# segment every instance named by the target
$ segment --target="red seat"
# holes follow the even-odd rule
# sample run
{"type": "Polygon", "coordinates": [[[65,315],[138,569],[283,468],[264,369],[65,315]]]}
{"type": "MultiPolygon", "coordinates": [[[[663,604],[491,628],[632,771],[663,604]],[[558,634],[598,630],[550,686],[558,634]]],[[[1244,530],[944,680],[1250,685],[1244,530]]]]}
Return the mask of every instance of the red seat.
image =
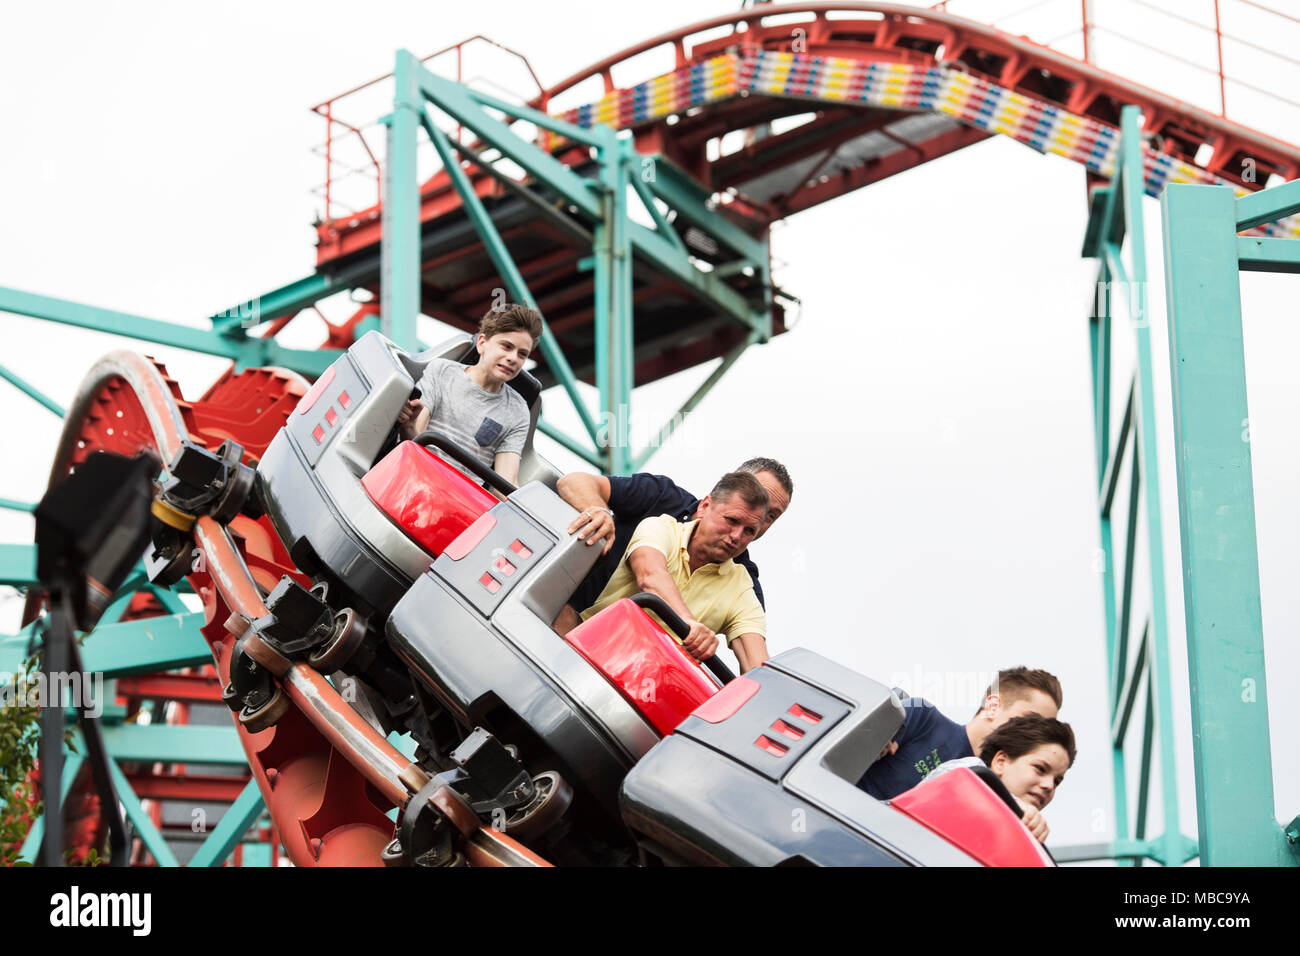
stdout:
{"type": "Polygon", "coordinates": [[[496,498],[472,480],[431,452],[414,442],[407,441],[400,444],[365,475],[361,482],[370,498],[415,542],[435,556],[439,556],[452,541],[481,515],[496,504],[496,498]]]}
{"type": "Polygon", "coordinates": [[[1009,807],[970,769],[961,767],[939,775],[914,787],[890,801],[892,807],[910,817],[988,866],[1050,866],[1051,862],[1038,842],[1009,807]]]}
{"type": "Polygon", "coordinates": [[[600,671],[662,736],[669,734],[698,706],[717,692],[718,688],[690,658],[677,642],[660,628],[647,613],[627,598],[616,602],[569,632],[566,639],[584,658],[600,671]]]}

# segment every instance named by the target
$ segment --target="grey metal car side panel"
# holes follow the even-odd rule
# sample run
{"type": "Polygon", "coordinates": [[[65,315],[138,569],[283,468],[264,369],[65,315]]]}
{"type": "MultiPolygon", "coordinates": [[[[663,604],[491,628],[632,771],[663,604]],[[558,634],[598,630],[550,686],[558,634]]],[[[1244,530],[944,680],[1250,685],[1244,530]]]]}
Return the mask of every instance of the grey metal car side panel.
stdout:
{"type": "Polygon", "coordinates": [[[899,866],[904,861],[820,810],[796,800],[779,787],[757,785],[752,773],[725,755],[676,734],[662,741],[654,751],[652,773],[638,767],[626,779],[620,797],[624,821],[669,863],[691,865],[740,865],[771,866],[797,860],[824,866],[899,866]]]}
{"type": "MultiPolygon", "coordinates": [[[[519,642],[520,621],[512,618],[509,636],[493,625],[513,616],[507,607],[498,610],[492,623],[484,620],[432,571],[420,577],[395,608],[386,626],[389,643],[442,703],[467,726],[479,724],[498,700],[520,718],[567,766],[559,768],[567,777],[591,792],[617,820],[617,788],[635,758],[596,715],[602,710],[602,700],[615,691],[596,674],[601,686],[581,688],[589,697],[580,699],[545,672],[519,642]]],[[[550,639],[560,649],[555,656],[571,650],[553,630],[550,639]]],[[[508,604],[532,617],[512,599],[508,604]]],[[[594,675],[593,669],[579,658],[577,662],[594,675]]]]}
{"type": "Polygon", "coordinates": [[[809,801],[850,826],[871,834],[872,838],[904,858],[922,865],[977,865],[975,860],[926,828],[872,797],[854,785],[902,725],[903,713],[901,704],[891,689],[805,648],[796,648],[778,655],[769,662],[772,667],[836,696],[854,706],[854,710],[837,731],[821,739],[783,779],[784,789],[809,801]]]}
{"type": "MultiPolygon", "coordinates": [[[[367,389],[364,397],[352,396],[357,405],[343,425],[327,432],[314,468],[309,467],[299,435],[298,412],[291,419],[291,425],[278,432],[259,465],[258,474],[267,511],[280,537],[293,555],[305,540],[321,563],[349,588],[378,608],[389,607],[429,564],[432,557],[413,542],[370,499],[359,481],[379,452],[413,386],[412,376],[386,339],[374,332],[365,334],[339,361],[357,370],[367,389]]],[[[334,400],[327,391],[317,402],[334,400]]]]}
{"type": "Polygon", "coordinates": [[[860,865],[901,861],[923,865],[976,865],[973,859],[924,827],[857,789],[854,783],[901,725],[902,707],[887,687],[800,647],[776,656],[748,676],[759,683],[758,691],[728,717],[716,724],[691,715],[629,774],[622,789],[623,814],[630,827],[685,862],[725,861],[771,865],[793,857],[823,865],[860,865]],[[822,707],[821,721],[803,724],[786,709],[795,703],[810,710],[822,707]],[[778,718],[806,731],[797,743],[769,729],[778,718]],[[755,744],[762,735],[789,746],[782,757],[770,757],[755,744]],[[730,823],[733,816],[746,821],[743,827],[730,823]],[[679,785],[687,778],[696,784],[688,789],[679,785]]]}

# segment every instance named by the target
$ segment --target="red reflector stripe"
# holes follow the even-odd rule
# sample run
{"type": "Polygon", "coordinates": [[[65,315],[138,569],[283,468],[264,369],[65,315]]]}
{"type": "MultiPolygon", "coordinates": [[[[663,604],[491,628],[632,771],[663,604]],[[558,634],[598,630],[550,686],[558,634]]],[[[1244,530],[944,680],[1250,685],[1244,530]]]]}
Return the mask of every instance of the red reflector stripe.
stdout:
{"type": "Polygon", "coordinates": [[[494,593],[500,589],[501,584],[492,577],[490,573],[486,572],[479,578],[480,582],[490,593],[494,593]]]}
{"type": "Polygon", "coordinates": [[[444,554],[452,560],[460,560],[473,550],[496,524],[496,518],[489,511],[482,514],[446,547],[444,554]]]}
{"type": "Polygon", "coordinates": [[[805,732],[786,723],[785,721],[779,719],[771,725],[772,729],[786,737],[794,740],[798,740],[804,736],[805,732]]]}
{"type": "Polygon", "coordinates": [[[312,386],[300,402],[298,409],[298,414],[306,414],[314,405],[320,396],[332,381],[335,375],[335,366],[330,366],[312,386]]]}
{"type": "Polygon", "coordinates": [[[516,569],[514,565],[503,556],[494,561],[494,566],[498,571],[507,576],[512,575],[516,569]]]}
{"type": "Polygon", "coordinates": [[[510,545],[510,550],[516,553],[522,559],[526,559],[530,557],[533,552],[521,541],[517,539],[510,545]]]}
{"type": "Polygon", "coordinates": [[[742,676],[734,679],[721,690],[696,708],[691,714],[710,723],[718,723],[733,715],[742,706],[757,693],[760,685],[754,680],[742,676]]]}
{"type": "Polygon", "coordinates": [[[788,713],[810,724],[814,724],[819,723],[822,718],[821,715],[806,709],[797,704],[793,704],[789,709],[788,713]]]}
{"type": "Polygon", "coordinates": [[[351,400],[347,391],[343,391],[339,394],[338,401],[340,407],[345,410],[350,406],[351,400]]]}
{"type": "Polygon", "coordinates": [[[317,444],[320,445],[324,437],[324,430],[320,425],[316,425],[312,432],[312,436],[317,444]]]}
{"type": "Polygon", "coordinates": [[[788,748],[784,745],[762,734],[754,743],[756,747],[769,753],[777,757],[782,757],[788,752],[788,748]]]}
{"type": "Polygon", "coordinates": [[[332,427],[337,423],[338,417],[337,413],[334,410],[332,406],[327,411],[325,417],[327,424],[332,427]]]}

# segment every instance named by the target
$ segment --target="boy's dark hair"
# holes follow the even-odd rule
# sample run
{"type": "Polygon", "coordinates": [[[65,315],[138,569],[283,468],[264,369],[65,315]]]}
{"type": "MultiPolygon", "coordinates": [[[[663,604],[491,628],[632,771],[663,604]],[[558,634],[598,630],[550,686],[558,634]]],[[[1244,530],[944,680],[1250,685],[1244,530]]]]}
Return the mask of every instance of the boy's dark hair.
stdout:
{"type": "Polygon", "coordinates": [[[480,321],[479,333],[489,339],[496,334],[523,331],[529,333],[535,345],[541,336],[543,326],[540,314],[537,310],[518,304],[510,304],[489,310],[480,321]]]}
{"type": "Polygon", "coordinates": [[[996,681],[986,689],[976,713],[983,708],[984,701],[992,694],[999,694],[1003,708],[1010,702],[1026,699],[1030,691],[1037,690],[1047,694],[1055,703],[1059,711],[1063,701],[1063,695],[1059,679],[1045,670],[1016,667],[999,671],[996,681]]]}
{"type": "Polygon", "coordinates": [[[739,495],[746,505],[752,508],[767,510],[770,503],[769,496],[760,482],[750,473],[739,471],[724,474],[710,492],[710,498],[716,501],[728,500],[734,495],[739,495]]]}
{"type": "Polygon", "coordinates": [[[764,471],[773,475],[789,497],[793,495],[793,483],[788,471],[783,465],[774,459],[763,457],[756,457],[743,462],[735,471],[756,474],[764,471]]]}
{"type": "Polygon", "coordinates": [[[1076,758],[1075,738],[1070,725],[1056,719],[1031,714],[1010,719],[990,733],[983,743],[979,756],[986,765],[990,765],[998,752],[1004,752],[1013,760],[1046,745],[1059,744],[1067,753],[1070,767],[1076,758]]]}

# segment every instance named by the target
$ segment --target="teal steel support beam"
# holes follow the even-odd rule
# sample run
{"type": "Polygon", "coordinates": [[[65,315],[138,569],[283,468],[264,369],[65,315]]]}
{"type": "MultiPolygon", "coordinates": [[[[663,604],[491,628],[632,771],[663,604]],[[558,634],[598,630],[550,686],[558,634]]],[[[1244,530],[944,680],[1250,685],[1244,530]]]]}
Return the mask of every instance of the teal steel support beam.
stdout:
{"type": "Polygon", "coordinates": [[[239,741],[238,733],[232,724],[222,726],[149,724],[151,725],[124,724],[103,727],[106,748],[117,761],[127,762],[232,765],[247,765],[247,757],[239,741]]]}
{"type": "Polygon", "coordinates": [[[265,806],[261,793],[255,782],[250,780],[240,795],[229,807],[188,864],[192,867],[219,867],[242,839],[247,830],[264,812],[265,806]]]}
{"type": "Polygon", "coordinates": [[[36,583],[36,546],[32,544],[0,544],[0,584],[15,587],[26,587],[36,583]]]}
{"type": "Polygon", "coordinates": [[[35,510],[35,504],[6,498],[0,498],[0,509],[19,511],[30,513],[35,510]]]}
{"type": "Polygon", "coordinates": [[[751,344],[755,343],[758,339],[757,333],[752,333],[747,339],[728,352],[705,380],[683,404],[670,420],[663,426],[648,446],[635,456],[632,465],[633,472],[642,468],[658,448],[663,445],[675,430],[680,426],[751,344]]]}
{"type": "Polygon", "coordinates": [[[227,335],[243,335],[249,329],[283,316],[298,312],[329,296],[355,288],[360,277],[355,270],[343,270],[336,273],[315,273],[253,298],[210,317],[213,331],[227,335]]]}
{"type": "Polygon", "coordinates": [[[420,285],[419,214],[420,209],[417,164],[417,139],[423,108],[419,87],[419,61],[407,50],[398,50],[395,61],[393,110],[385,120],[388,128],[386,161],[384,165],[385,193],[382,209],[381,260],[381,327],[384,334],[402,348],[411,349],[417,347],[416,325],[421,305],[420,285]]]}
{"type": "Polygon", "coordinates": [[[1236,200],[1236,232],[1244,231],[1259,225],[1277,221],[1300,212],[1300,179],[1268,189],[1248,194],[1236,200]]]}
{"type": "Polygon", "coordinates": [[[1115,177],[1092,194],[1082,254],[1100,260],[1090,323],[1090,336],[1101,553],[1098,570],[1102,576],[1108,678],[1112,723],[1112,763],[1117,845],[1126,840],[1129,824],[1125,740],[1140,678],[1146,675],[1153,719],[1145,726],[1139,785],[1138,817],[1145,830],[1153,757],[1152,733],[1158,730],[1163,832],[1159,837],[1131,844],[1147,848],[1140,855],[1163,861],[1181,860],[1188,843],[1179,830],[1172,702],[1170,687],[1153,375],[1150,336],[1150,303],[1145,256],[1142,198],[1144,193],[1139,109],[1126,106],[1121,117],[1121,139],[1115,177]],[[1112,389],[1111,340],[1116,328],[1115,293],[1125,302],[1137,343],[1134,378],[1116,443],[1112,446],[1110,397],[1112,389]],[[1130,667],[1129,648],[1139,512],[1144,512],[1152,611],[1135,661],[1130,667]],[[1130,437],[1132,441],[1126,523],[1123,582],[1117,606],[1112,508],[1130,437]],[[1129,254],[1122,251],[1127,236],[1129,254]]]}
{"type": "Polygon", "coordinates": [[[1135,454],[1142,467],[1151,604],[1150,634],[1152,658],[1150,675],[1155,691],[1158,718],[1163,820],[1162,856],[1174,859],[1180,852],[1181,842],[1173,729],[1174,725],[1167,632],[1162,527],[1153,368],[1150,338],[1150,302],[1145,253],[1145,235],[1142,204],[1145,193],[1145,176],[1142,164],[1140,110],[1132,105],[1124,107],[1121,117],[1120,193],[1130,248],[1130,301],[1135,307],[1134,321],[1137,343],[1137,376],[1135,454]]]}
{"type": "Polygon", "coordinates": [[[604,362],[606,389],[602,396],[602,409],[607,413],[602,444],[605,455],[604,471],[611,475],[628,475],[631,470],[631,395],[633,383],[632,270],[627,201],[628,186],[627,163],[632,142],[623,139],[602,152],[601,174],[603,222],[598,234],[595,252],[598,274],[604,274],[608,309],[596,313],[595,322],[607,321],[606,350],[595,353],[597,368],[604,362]]]}
{"type": "MultiPolygon", "coordinates": [[[[85,637],[82,649],[83,664],[88,672],[103,674],[108,678],[145,674],[213,662],[211,652],[200,630],[203,624],[203,613],[186,611],[182,613],[102,625],[96,628],[85,637]]],[[[0,641],[0,671],[17,672],[23,662],[32,627],[31,624],[18,634],[0,641]]]]}
{"type": "Polygon", "coordinates": [[[13,313],[227,358],[243,366],[278,365],[315,378],[338,356],[337,350],[303,350],[283,348],[273,341],[256,338],[236,339],[205,329],[194,328],[8,288],[0,287],[0,311],[13,313]]]}
{"type": "Polygon", "coordinates": [[[1275,819],[1250,446],[1240,290],[1238,229],[1300,208],[1300,186],[1295,183],[1236,200],[1230,187],[1173,184],[1162,195],[1175,455],[1177,473],[1199,837],[1203,863],[1210,865],[1296,865],[1300,860],[1275,819]]]}
{"type": "Polygon", "coordinates": [[[12,384],[25,394],[60,418],[64,417],[66,413],[63,407],[38,389],[4,366],[0,364],[0,377],[12,384]]]}
{"type": "Polygon", "coordinates": [[[593,466],[598,468],[602,466],[604,460],[596,453],[579,443],[561,430],[544,419],[539,419],[537,428],[544,434],[551,438],[577,456],[593,466]]]}
{"type": "MultiPolygon", "coordinates": [[[[84,746],[77,751],[73,752],[64,751],[64,765],[61,772],[61,798],[60,803],[64,804],[84,760],[84,746]]],[[[43,815],[36,817],[20,851],[19,860],[28,863],[34,863],[39,854],[44,835],[44,826],[43,815]]]]}
{"type": "Polygon", "coordinates": [[[1268,237],[1238,237],[1237,246],[1239,269],[1243,271],[1300,274],[1300,240],[1268,237]]]}
{"type": "Polygon", "coordinates": [[[132,823],[136,834],[160,867],[179,867],[178,861],[133,790],[115,759],[108,759],[109,771],[115,792],[128,818],[132,823]]]}

